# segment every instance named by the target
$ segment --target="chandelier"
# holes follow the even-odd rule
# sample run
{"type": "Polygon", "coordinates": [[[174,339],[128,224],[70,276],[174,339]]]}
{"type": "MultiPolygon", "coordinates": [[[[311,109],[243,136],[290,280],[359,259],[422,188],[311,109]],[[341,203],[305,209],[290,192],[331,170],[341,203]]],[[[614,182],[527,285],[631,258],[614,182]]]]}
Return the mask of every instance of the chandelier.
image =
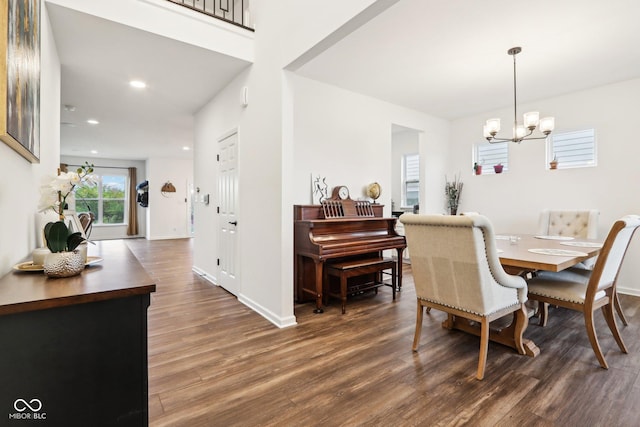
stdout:
{"type": "Polygon", "coordinates": [[[516,55],[522,51],[522,47],[513,47],[506,52],[513,57],[513,76],[514,111],[513,134],[512,138],[500,138],[496,136],[500,129],[500,118],[494,118],[487,120],[483,129],[484,137],[491,143],[504,142],[509,141],[519,143],[524,140],[537,139],[544,139],[554,130],[555,120],[553,117],[539,118],[539,112],[528,112],[523,115],[523,124],[518,124],[517,107],[516,84],[516,55]],[[545,136],[531,136],[538,125],[540,131],[545,136]]]}

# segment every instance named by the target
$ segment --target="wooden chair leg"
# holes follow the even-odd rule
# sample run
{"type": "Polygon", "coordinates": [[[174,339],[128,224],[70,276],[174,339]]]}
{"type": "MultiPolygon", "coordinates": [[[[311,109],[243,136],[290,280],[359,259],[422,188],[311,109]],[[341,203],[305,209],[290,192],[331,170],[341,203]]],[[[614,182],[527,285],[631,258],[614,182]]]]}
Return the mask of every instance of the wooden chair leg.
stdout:
{"type": "Polygon", "coordinates": [[[611,304],[602,307],[602,311],[609,327],[620,349],[624,353],[629,353],[620,334],[616,323],[614,313],[614,309],[611,304]]]}
{"type": "Polygon", "coordinates": [[[625,326],[628,326],[628,322],[625,315],[620,303],[618,293],[616,292],[614,296],[614,301],[615,309],[619,316],[622,322],[625,326]]]}
{"type": "Polygon", "coordinates": [[[543,327],[547,325],[548,317],[548,312],[549,304],[544,302],[539,301],[538,304],[539,323],[538,324],[543,327]]]}
{"type": "Polygon", "coordinates": [[[417,309],[416,324],[414,337],[412,350],[417,351],[420,339],[423,319],[423,306],[418,298],[417,303],[417,309]]]}
{"type": "Polygon", "coordinates": [[[485,370],[488,351],[489,335],[489,323],[487,318],[482,318],[481,322],[480,341],[480,347],[477,377],[478,380],[482,380],[484,376],[485,370]]]}
{"type": "Polygon", "coordinates": [[[585,318],[585,323],[587,332],[591,345],[596,356],[602,368],[608,369],[608,365],[601,350],[595,330],[593,311],[588,309],[584,314],[585,318]]]}

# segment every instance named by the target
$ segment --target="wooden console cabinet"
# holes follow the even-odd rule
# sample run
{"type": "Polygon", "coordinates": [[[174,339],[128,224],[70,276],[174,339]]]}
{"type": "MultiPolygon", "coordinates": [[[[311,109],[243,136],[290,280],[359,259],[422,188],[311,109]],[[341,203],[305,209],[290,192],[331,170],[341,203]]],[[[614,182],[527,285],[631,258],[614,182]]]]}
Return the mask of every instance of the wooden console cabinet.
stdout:
{"type": "Polygon", "coordinates": [[[60,279],[47,278],[42,272],[11,272],[0,279],[0,415],[8,425],[123,426],[147,426],[148,419],[147,309],[150,303],[150,293],[155,291],[155,284],[122,241],[105,241],[89,248],[89,254],[103,258],[101,262],[88,267],[78,276],[60,279]]]}

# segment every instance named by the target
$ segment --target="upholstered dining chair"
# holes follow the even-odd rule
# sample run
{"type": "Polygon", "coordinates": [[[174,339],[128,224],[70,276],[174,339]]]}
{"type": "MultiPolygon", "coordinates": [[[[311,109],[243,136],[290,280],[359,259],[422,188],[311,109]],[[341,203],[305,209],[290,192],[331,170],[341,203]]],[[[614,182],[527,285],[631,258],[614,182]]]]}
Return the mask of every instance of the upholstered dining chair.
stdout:
{"type": "Polygon", "coordinates": [[[602,311],[609,328],[622,352],[627,353],[627,349],[618,330],[614,315],[617,279],[623,260],[632,237],[636,230],[640,225],[640,215],[628,215],[615,222],[610,230],[601,250],[593,270],[589,272],[576,270],[557,272],[542,272],[528,282],[528,293],[529,299],[543,303],[544,307],[541,311],[540,325],[546,325],[548,303],[553,305],[583,312],[588,336],[592,347],[601,366],[606,369],[608,366],[603,354],[596,334],[593,314],[599,307],[602,311]]]}
{"type": "Polygon", "coordinates": [[[584,210],[562,210],[544,209],[540,214],[537,235],[544,235],[562,236],[595,239],[597,238],[597,232],[599,211],[594,209],[584,210]]]}
{"type": "Polygon", "coordinates": [[[417,315],[413,346],[413,351],[417,351],[420,340],[424,308],[433,308],[448,313],[450,319],[442,325],[446,327],[454,316],[480,323],[480,350],[477,374],[477,379],[483,379],[485,370],[490,332],[489,322],[514,312],[515,320],[514,346],[524,355],[522,336],[528,321],[525,307],[527,288],[525,280],[518,276],[507,275],[500,264],[492,226],[488,219],[481,215],[464,216],[403,214],[399,219],[404,225],[410,255],[417,300],[417,315]]]}
{"type": "MultiPolygon", "coordinates": [[[[538,235],[553,235],[591,239],[597,239],[598,233],[598,225],[599,211],[594,209],[576,210],[562,210],[544,209],[539,216],[538,235]]],[[[582,276],[588,276],[595,265],[597,257],[592,257],[571,268],[570,270],[582,276]]],[[[614,303],[616,311],[624,325],[629,325],[616,292],[614,296],[614,303]]]]}

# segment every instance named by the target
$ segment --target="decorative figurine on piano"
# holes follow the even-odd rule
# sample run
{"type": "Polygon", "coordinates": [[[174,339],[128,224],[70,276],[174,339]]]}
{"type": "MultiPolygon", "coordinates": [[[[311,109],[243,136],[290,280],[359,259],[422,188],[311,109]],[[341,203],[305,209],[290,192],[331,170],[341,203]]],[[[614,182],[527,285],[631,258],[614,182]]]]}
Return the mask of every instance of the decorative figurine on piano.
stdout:
{"type": "Polygon", "coordinates": [[[319,204],[328,198],[328,186],[326,182],[326,177],[321,177],[320,175],[316,176],[312,175],[312,199],[314,204],[319,204]]]}

